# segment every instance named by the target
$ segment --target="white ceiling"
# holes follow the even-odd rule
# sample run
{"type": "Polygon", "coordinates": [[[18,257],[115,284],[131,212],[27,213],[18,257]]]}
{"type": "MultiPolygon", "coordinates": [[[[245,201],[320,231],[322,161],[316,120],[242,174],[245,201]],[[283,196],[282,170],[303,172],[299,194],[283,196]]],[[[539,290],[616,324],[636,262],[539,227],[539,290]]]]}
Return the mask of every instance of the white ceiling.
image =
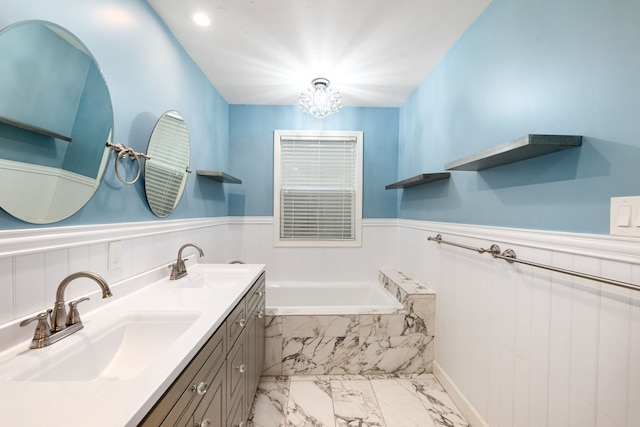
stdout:
{"type": "Polygon", "coordinates": [[[343,106],[400,107],[437,63],[484,9],[491,0],[175,0],[147,0],[222,96],[229,104],[297,105],[299,93],[308,88],[313,77],[325,77],[331,81],[331,87],[341,92],[343,106]],[[206,12],[212,21],[209,27],[198,27],[191,19],[195,12],[206,12]]]}

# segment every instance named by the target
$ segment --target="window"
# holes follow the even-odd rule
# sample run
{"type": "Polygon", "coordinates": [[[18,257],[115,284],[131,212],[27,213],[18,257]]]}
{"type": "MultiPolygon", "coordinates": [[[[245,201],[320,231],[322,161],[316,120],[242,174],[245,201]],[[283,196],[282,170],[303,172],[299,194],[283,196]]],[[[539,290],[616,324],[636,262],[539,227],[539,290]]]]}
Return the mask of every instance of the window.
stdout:
{"type": "Polygon", "coordinates": [[[362,194],[362,132],[316,131],[276,131],[274,133],[274,246],[361,246],[362,194]]]}

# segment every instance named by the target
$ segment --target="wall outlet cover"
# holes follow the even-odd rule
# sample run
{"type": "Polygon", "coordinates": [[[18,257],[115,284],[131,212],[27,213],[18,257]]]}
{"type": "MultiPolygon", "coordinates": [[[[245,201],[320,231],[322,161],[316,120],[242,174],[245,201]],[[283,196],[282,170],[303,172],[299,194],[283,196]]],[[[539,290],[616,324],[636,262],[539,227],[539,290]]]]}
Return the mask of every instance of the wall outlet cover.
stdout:
{"type": "Polygon", "coordinates": [[[108,269],[113,270],[121,267],[122,257],[122,241],[112,241],[108,243],[108,269]]]}

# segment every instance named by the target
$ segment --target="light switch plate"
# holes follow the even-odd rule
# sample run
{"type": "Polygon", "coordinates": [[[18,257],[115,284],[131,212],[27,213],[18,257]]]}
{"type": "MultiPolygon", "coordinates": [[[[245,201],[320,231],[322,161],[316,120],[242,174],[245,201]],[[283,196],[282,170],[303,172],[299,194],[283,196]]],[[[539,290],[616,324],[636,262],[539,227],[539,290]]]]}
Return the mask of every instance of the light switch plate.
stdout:
{"type": "Polygon", "coordinates": [[[628,197],[611,197],[610,222],[610,233],[611,235],[640,237],[640,196],[632,196],[628,197]]]}

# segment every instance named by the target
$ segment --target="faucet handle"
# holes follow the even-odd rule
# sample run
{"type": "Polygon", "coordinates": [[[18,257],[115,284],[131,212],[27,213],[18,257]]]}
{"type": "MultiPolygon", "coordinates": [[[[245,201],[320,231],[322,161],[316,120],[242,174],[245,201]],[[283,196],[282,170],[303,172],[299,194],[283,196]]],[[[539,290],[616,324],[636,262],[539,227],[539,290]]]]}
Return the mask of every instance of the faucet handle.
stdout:
{"type": "Polygon", "coordinates": [[[49,339],[51,334],[50,327],[48,321],[49,315],[47,312],[43,312],[31,318],[23,320],[19,325],[23,327],[32,322],[36,320],[38,321],[34,335],[31,343],[30,348],[41,348],[47,346],[49,343],[49,339]]]}
{"type": "Polygon", "coordinates": [[[84,297],[78,300],[69,302],[69,313],[67,317],[66,323],[67,327],[81,322],[79,313],[77,309],[77,305],[82,302],[91,299],[88,297],[84,297]]]}

